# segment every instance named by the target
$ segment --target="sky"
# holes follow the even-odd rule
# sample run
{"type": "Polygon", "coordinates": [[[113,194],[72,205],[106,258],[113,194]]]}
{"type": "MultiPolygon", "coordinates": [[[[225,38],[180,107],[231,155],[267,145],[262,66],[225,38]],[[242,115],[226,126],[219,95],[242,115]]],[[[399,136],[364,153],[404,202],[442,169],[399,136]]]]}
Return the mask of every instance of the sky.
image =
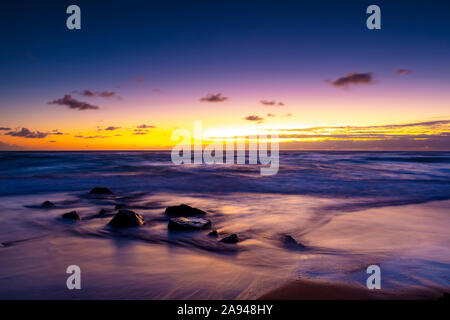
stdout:
{"type": "Polygon", "coordinates": [[[133,1],[18,1],[2,5],[0,16],[0,150],[125,150],[170,149],[179,142],[171,140],[172,132],[178,128],[193,130],[194,121],[201,121],[207,137],[239,136],[243,139],[253,133],[278,133],[281,149],[366,150],[450,150],[450,25],[448,1],[261,1],[235,0],[133,1]],[[81,30],[68,30],[66,7],[76,3],[81,9],[81,30]],[[374,3],[381,8],[381,30],[368,30],[366,8],[374,3]]]}

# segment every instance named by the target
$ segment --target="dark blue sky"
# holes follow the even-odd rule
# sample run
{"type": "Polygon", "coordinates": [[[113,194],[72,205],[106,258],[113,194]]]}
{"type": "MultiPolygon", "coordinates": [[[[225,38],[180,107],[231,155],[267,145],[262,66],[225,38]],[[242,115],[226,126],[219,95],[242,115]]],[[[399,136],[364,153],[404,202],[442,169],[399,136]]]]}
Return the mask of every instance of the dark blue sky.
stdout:
{"type": "Polygon", "coordinates": [[[234,77],[237,71],[243,76],[255,77],[269,73],[288,75],[300,72],[320,76],[334,72],[348,72],[354,66],[367,64],[376,68],[397,67],[399,56],[405,64],[417,62],[432,75],[448,67],[450,22],[448,1],[418,2],[408,1],[266,1],[130,1],[16,1],[12,4],[2,4],[0,24],[3,47],[0,53],[0,67],[2,71],[0,92],[7,93],[19,83],[37,86],[43,74],[52,83],[68,76],[74,81],[120,81],[123,77],[144,76],[147,71],[162,80],[175,81],[190,78],[196,79],[195,73],[207,80],[213,77],[234,77]],[[82,31],[70,31],[65,28],[65,8],[72,3],[80,5],[82,12],[82,31]],[[365,9],[374,2],[382,8],[382,30],[370,31],[365,28],[365,9]]]}

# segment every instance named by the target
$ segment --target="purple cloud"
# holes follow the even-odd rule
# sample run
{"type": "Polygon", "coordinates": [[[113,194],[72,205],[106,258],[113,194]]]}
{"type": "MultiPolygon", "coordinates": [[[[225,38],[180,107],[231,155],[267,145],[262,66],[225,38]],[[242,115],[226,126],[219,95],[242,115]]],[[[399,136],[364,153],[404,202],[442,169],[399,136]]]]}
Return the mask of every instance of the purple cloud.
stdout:
{"type": "Polygon", "coordinates": [[[200,100],[200,101],[205,102],[222,102],[230,98],[226,97],[225,97],[220,93],[216,93],[218,94],[209,94],[205,97],[202,97],[200,100]]]}
{"type": "Polygon", "coordinates": [[[156,126],[152,125],[148,125],[145,124],[137,126],[137,128],[141,129],[145,129],[156,128],[156,126]]]}
{"type": "Polygon", "coordinates": [[[93,91],[91,90],[87,89],[81,92],[76,91],[76,93],[77,93],[86,97],[100,97],[105,98],[118,97],[115,92],[111,91],[93,91]]]}
{"type": "Polygon", "coordinates": [[[99,107],[91,104],[74,99],[71,95],[66,94],[63,98],[53,100],[53,101],[47,103],[50,104],[54,104],[66,106],[70,108],[71,109],[78,109],[79,111],[90,110],[95,110],[99,109],[99,107]]]}
{"type": "Polygon", "coordinates": [[[261,122],[265,119],[256,115],[251,115],[246,117],[243,119],[250,121],[256,121],[261,122]]]}
{"type": "Polygon", "coordinates": [[[50,134],[48,133],[37,131],[30,131],[30,130],[26,128],[23,128],[19,131],[11,131],[5,134],[6,135],[15,136],[13,137],[31,138],[35,138],[39,139],[47,137],[50,134]]]}
{"type": "Polygon", "coordinates": [[[103,130],[109,131],[113,131],[121,128],[119,127],[114,126],[110,126],[106,128],[103,130]]]}
{"type": "Polygon", "coordinates": [[[286,105],[282,102],[274,100],[268,101],[270,100],[260,100],[260,103],[267,106],[283,106],[286,105]]]}
{"type": "Polygon", "coordinates": [[[350,85],[367,84],[372,84],[374,83],[372,73],[368,72],[370,73],[350,73],[343,77],[341,77],[331,82],[332,85],[338,87],[342,87],[346,88],[350,85]]]}
{"type": "Polygon", "coordinates": [[[400,68],[396,70],[396,74],[401,75],[408,75],[412,73],[412,70],[401,68],[400,68]]]}

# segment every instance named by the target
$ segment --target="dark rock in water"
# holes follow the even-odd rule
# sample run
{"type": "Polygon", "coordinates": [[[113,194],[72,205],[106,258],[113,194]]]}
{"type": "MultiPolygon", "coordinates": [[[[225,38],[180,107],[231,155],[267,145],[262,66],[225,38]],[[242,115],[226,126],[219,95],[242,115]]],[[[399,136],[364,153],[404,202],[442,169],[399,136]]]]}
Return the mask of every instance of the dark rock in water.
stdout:
{"type": "Polygon", "coordinates": [[[218,237],[218,231],[216,230],[214,230],[210,232],[209,231],[208,236],[214,237],[218,237]]]}
{"type": "Polygon", "coordinates": [[[109,210],[105,209],[103,209],[103,208],[99,211],[98,216],[102,216],[108,214],[109,212],[109,210]]]}
{"type": "Polygon", "coordinates": [[[450,293],[446,292],[444,292],[442,296],[438,298],[438,300],[448,302],[450,302],[450,293]]]}
{"type": "Polygon", "coordinates": [[[231,235],[224,238],[220,240],[220,242],[233,244],[239,242],[239,239],[237,235],[235,234],[231,234],[231,235]]]}
{"type": "Polygon", "coordinates": [[[204,215],[207,213],[199,209],[191,207],[185,204],[180,204],[182,205],[175,206],[171,206],[167,207],[165,211],[165,215],[172,217],[190,217],[195,216],[204,215]]]}
{"type": "Polygon", "coordinates": [[[76,211],[70,211],[72,212],[68,212],[62,215],[63,218],[68,219],[76,220],[80,220],[80,218],[76,211]]]}
{"type": "Polygon", "coordinates": [[[285,244],[283,245],[296,247],[302,248],[304,248],[306,247],[302,244],[296,241],[292,236],[288,235],[284,235],[282,238],[282,242],[285,244]]]}
{"type": "Polygon", "coordinates": [[[107,194],[113,194],[113,192],[107,188],[105,187],[96,187],[94,188],[88,193],[93,194],[98,194],[102,195],[107,194]]]}
{"type": "Polygon", "coordinates": [[[136,213],[133,211],[124,209],[120,209],[118,212],[108,224],[109,225],[115,227],[127,227],[140,226],[145,224],[145,222],[143,218],[140,214],[136,213]]]}
{"type": "Polygon", "coordinates": [[[168,228],[174,230],[186,230],[205,229],[211,226],[211,220],[195,217],[188,218],[184,217],[178,217],[176,218],[172,218],[170,219],[168,224],[168,228]]]}
{"type": "Polygon", "coordinates": [[[46,208],[55,206],[53,202],[52,204],[52,202],[47,200],[48,201],[43,202],[41,205],[41,207],[46,208]]]}
{"type": "Polygon", "coordinates": [[[99,213],[85,217],[84,216],[83,220],[89,220],[99,218],[104,218],[109,216],[113,216],[114,214],[109,210],[105,209],[101,209],[99,212],[99,213]]]}

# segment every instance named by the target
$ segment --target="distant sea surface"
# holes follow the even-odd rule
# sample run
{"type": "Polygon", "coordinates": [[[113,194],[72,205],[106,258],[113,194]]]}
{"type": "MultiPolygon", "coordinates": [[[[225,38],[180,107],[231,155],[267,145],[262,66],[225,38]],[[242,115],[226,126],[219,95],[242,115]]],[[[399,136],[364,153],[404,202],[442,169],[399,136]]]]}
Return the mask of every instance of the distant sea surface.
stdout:
{"type": "Polygon", "coordinates": [[[281,151],[279,173],[273,176],[260,176],[260,165],[172,165],[169,151],[130,152],[0,152],[0,298],[60,298],[225,299],[254,298],[290,279],[301,277],[330,279],[365,285],[367,265],[378,264],[382,270],[384,288],[394,290],[413,288],[449,290],[450,273],[450,152],[327,152],[281,151]],[[185,203],[208,212],[214,228],[219,230],[219,239],[208,236],[208,231],[182,232],[168,232],[164,210],[167,206],[185,203]],[[118,203],[143,215],[147,223],[144,227],[117,231],[106,226],[118,203]],[[83,275],[83,291],[67,290],[65,268],[72,264],[80,265],[83,275]],[[91,198],[87,192],[95,186],[104,186],[114,191],[113,197],[91,198]],[[61,214],[75,209],[83,219],[73,224],[60,219],[61,214]],[[301,250],[286,246],[281,239],[288,234],[307,247],[301,250]],[[217,240],[232,233],[238,234],[242,241],[236,245],[222,244],[217,240]],[[38,206],[45,200],[55,202],[55,208],[43,209],[38,206]],[[110,210],[111,216],[92,218],[102,209],[110,210]]]}
{"type": "Polygon", "coordinates": [[[94,185],[106,185],[113,189],[124,192],[147,191],[229,193],[246,192],[290,194],[342,197],[378,197],[416,202],[450,198],[450,152],[281,152],[279,174],[269,177],[260,177],[260,166],[251,165],[172,165],[170,152],[2,152],[0,156],[0,195],[9,195],[66,191],[81,191],[94,185]]]}

